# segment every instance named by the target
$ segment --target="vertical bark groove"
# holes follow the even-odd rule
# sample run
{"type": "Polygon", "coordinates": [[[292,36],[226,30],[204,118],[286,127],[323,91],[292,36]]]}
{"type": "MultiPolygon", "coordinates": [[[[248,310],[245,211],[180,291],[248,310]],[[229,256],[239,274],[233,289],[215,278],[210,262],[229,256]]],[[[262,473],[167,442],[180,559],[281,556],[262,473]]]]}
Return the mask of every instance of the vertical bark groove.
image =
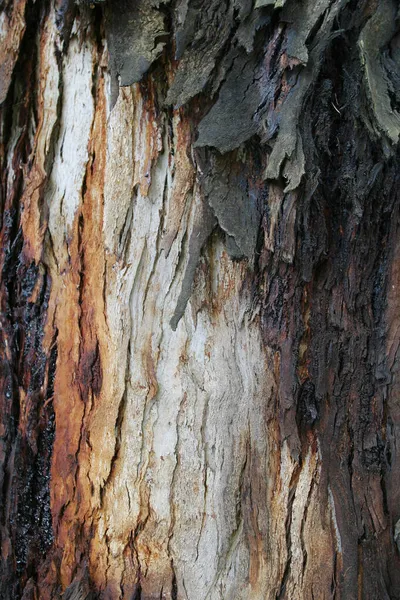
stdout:
{"type": "Polygon", "coordinates": [[[0,4],[0,304],[0,533],[1,537],[0,596],[6,600],[152,600],[252,600],[400,598],[399,552],[400,492],[398,379],[400,254],[399,233],[399,100],[400,96],[398,10],[394,0],[244,1],[197,0],[139,1],[6,0],[0,4]]]}

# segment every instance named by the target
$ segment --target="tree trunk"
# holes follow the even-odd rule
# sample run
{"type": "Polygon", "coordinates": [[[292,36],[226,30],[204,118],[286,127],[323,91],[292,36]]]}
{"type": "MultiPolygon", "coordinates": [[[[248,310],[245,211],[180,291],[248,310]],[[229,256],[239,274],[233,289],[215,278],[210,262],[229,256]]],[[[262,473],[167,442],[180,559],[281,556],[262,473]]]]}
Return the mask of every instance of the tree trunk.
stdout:
{"type": "Polygon", "coordinates": [[[396,0],[112,0],[75,3],[71,0],[1,0],[0,7],[1,230],[0,417],[1,552],[0,595],[3,600],[169,599],[174,600],[375,600],[400,599],[400,222],[399,218],[400,42],[396,0]]]}

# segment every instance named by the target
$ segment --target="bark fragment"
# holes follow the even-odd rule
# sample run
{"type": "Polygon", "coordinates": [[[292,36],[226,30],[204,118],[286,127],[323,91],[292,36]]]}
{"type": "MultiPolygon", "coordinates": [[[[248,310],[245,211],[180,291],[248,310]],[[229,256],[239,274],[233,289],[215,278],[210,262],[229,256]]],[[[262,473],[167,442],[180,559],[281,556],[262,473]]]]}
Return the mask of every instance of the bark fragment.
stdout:
{"type": "MultiPolygon", "coordinates": [[[[0,248],[0,416],[1,554],[0,595],[7,600],[174,598],[256,600],[263,598],[396,598],[400,589],[398,540],[400,455],[399,450],[399,211],[397,138],[391,134],[399,103],[398,39],[393,2],[355,2],[293,2],[256,2],[105,3],[103,7],[48,0],[27,4],[23,26],[15,21],[12,71],[0,116],[0,248]],[[119,72],[123,86],[116,99],[114,81],[119,72]]],[[[4,3],[8,26],[16,4],[4,3]]]]}
{"type": "Polygon", "coordinates": [[[25,20],[25,14],[26,0],[21,0],[14,2],[7,1],[0,6],[0,106],[6,99],[11,82],[15,65],[18,59],[21,42],[26,27],[25,20]]]}

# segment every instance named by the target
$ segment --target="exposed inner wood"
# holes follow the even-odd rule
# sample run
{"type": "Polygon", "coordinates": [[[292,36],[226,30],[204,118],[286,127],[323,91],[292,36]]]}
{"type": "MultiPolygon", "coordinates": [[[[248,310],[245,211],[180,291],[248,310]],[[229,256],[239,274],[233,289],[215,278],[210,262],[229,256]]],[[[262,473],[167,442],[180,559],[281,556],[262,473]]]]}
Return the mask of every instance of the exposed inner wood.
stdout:
{"type": "Polygon", "coordinates": [[[0,430],[1,541],[0,595],[3,600],[152,600],[359,600],[400,599],[400,293],[399,179],[400,87],[400,51],[397,3],[393,0],[256,0],[113,0],[87,2],[68,0],[3,0],[0,4],[0,430]]]}

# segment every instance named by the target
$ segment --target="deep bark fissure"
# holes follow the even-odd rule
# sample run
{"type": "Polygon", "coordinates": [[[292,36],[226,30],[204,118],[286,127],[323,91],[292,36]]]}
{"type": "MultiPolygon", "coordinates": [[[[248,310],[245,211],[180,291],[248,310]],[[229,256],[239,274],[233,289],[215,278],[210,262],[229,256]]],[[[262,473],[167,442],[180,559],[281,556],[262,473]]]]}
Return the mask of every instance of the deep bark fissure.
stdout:
{"type": "Polygon", "coordinates": [[[398,538],[400,495],[398,334],[399,236],[399,54],[397,6],[393,0],[252,2],[112,0],[88,2],[15,0],[1,5],[2,37],[0,49],[1,285],[0,427],[1,541],[0,595],[7,600],[139,599],[282,600],[293,598],[398,598],[400,588],[398,538]]]}

